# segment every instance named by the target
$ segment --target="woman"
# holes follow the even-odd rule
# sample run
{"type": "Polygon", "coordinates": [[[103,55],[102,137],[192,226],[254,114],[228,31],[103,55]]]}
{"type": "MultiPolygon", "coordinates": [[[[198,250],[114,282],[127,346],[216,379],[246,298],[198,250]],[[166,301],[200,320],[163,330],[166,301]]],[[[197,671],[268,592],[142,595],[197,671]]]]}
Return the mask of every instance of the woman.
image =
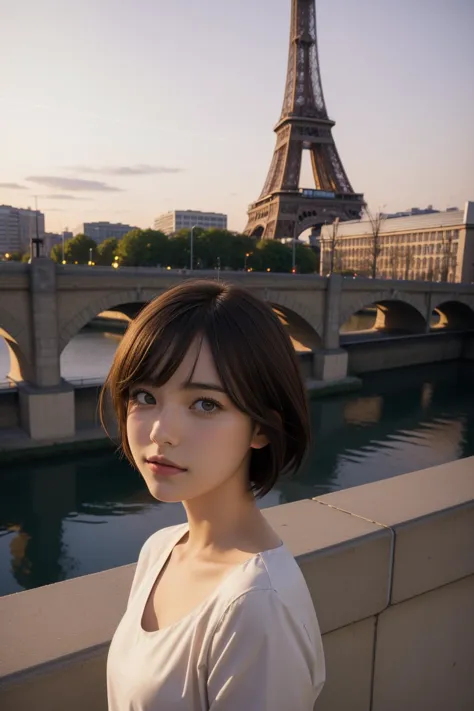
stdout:
{"type": "Polygon", "coordinates": [[[308,588],[295,560],[258,508],[256,500],[270,491],[280,475],[297,470],[306,452],[310,437],[307,398],[291,340],[272,309],[250,293],[234,285],[208,280],[186,280],[147,305],[130,325],[118,349],[101,398],[101,415],[104,422],[108,394],[116,414],[124,453],[141,474],[152,496],[160,502],[183,502],[188,523],[159,530],[143,543],[126,609],[112,641],[107,664],[108,711],[311,711],[325,681],[325,666],[320,631],[308,588]]]}

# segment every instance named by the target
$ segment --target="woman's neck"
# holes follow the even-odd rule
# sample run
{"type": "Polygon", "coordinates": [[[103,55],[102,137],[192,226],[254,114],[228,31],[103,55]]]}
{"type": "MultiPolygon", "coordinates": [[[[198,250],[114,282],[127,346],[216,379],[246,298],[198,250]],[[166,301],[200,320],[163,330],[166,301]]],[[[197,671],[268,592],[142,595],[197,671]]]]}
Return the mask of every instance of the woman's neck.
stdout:
{"type": "Polygon", "coordinates": [[[251,491],[245,489],[236,476],[228,480],[223,485],[200,497],[183,502],[188,517],[189,532],[184,543],[187,555],[217,556],[231,550],[240,550],[252,552],[259,552],[267,547],[276,547],[279,540],[262,514],[251,491]]]}

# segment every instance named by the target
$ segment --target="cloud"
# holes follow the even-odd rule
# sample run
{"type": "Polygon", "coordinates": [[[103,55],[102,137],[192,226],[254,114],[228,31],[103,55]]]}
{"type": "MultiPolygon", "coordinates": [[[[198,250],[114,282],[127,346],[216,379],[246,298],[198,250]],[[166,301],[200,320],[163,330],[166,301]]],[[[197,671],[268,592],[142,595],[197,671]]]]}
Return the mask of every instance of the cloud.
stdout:
{"type": "Polygon", "coordinates": [[[126,176],[151,175],[166,174],[173,174],[183,172],[183,168],[164,166],[155,166],[144,164],[139,164],[130,166],[105,166],[97,168],[89,166],[72,166],[65,169],[80,173],[89,173],[103,175],[126,176]]]}
{"type": "Polygon", "coordinates": [[[41,199],[62,200],[87,201],[92,200],[92,198],[81,197],[77,197],[73,195],[64,194],[64,193],[62,194],[55,194],[41,195],[37,196],[41,199]]]}
{"type": "Polygon", "coordinates": [[[0,183],[0,188],[7,189],[24,190],[27,188],[17,183],[11,183],[7,182],[5,183],[0,183]]]}
{"type": "Polygon", "coordinates": [[[69,178],[57,176],[31,176],[26,178],[27,181],[33,182],[48,187],[76,191],[116,192],[122,191],[121,189],[113,186],[110,186],[103,182],[91,180],[85,180],[77,178],[69,178]]]}

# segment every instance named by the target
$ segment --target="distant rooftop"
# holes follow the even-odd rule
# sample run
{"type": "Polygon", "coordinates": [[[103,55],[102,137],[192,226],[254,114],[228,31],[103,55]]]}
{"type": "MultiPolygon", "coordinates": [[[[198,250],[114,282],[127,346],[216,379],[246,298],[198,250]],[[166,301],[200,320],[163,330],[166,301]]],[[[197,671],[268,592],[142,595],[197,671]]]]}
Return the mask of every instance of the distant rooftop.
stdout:
{"type": "MultiPolygon", "coordinates": [[[[426,229],[432,229],[454,227],[465,225],[465,224],[474,225],[474,202],[466,202],[464,209],[449,208],[448,210],[440,212],[417,213],[398,217],[387,217],[382,226],[381,232],[385,234],[400,232],[407,232],[426,229]]],[[[359,220],[339,223],[338,236],[346,236],[372,234],[372,229],[369,220],[359,220]]]]}

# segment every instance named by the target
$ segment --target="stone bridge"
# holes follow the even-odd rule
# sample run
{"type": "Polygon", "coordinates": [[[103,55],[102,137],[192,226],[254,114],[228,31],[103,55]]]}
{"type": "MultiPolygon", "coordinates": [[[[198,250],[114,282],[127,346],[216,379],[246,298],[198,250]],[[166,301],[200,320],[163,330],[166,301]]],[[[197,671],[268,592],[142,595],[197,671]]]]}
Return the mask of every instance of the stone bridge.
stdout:
{"type": "MultiPolygon", "coordinates": [[[[199,271],[183,273],[145,268],[110,268],[58,265],[42,257],[29,264],[0,263],[0,336],[4,336],[10,352],[11,364],[9,377],[19,385],[22,422],[31,435],[45,428],[38,423],[46,406],[59,415],[50,417],[64,421],[64,432],[70,432],[73,423],[66,424],[62,405],[70,399],[72,390],[61,378],[60,355],[72,338],[92,319],[105,310],[115,310],[132,318],[142,305],[184,279],[199,277],[217,279],[216,271],[199,271]]],[[[342,278],[337,275],[327,278],[313,275],[231,272],[220,272],[220,279],[241,285],[271,304],[293,338],[314,353],[314,378],[324,380],[341,379],[347,374],[347,354],[340,347],[340,328],[353,314],[368,306],[377,305],[376,330],[414,333],[428,333],[433,310],[439,313],[439,327],[458,330],[474,328],[474,285],[342,278]]]]}

